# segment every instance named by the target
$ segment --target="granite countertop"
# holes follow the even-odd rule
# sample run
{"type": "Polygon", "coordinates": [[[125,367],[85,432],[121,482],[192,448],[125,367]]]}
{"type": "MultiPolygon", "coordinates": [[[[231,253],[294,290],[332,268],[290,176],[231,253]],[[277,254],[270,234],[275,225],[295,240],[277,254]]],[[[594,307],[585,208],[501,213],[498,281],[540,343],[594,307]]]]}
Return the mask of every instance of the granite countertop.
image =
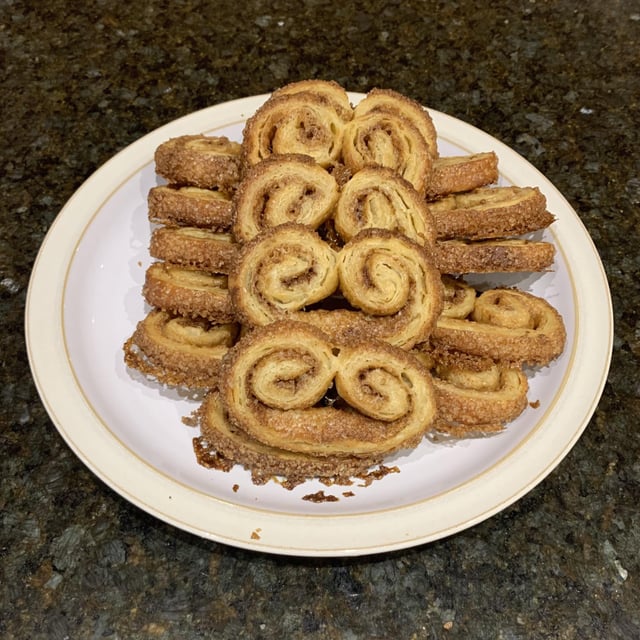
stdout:
{"type": "Polygon", "coordinates": [[[287,0],[235,2],[77,2],[5,0],[0,6],[3,95],[0,228],[0,423],[1,429],[0,636],[4,638],[158,638],[488,638],[632,639],[640,637],[640,437],[639,335],[640,125],[640,2],[497,0],[481,10],[476,2],[287,0]],[[23,336],[23,322],[29,275],[40,244],[62,206],[87,177],[115,153],[156,127],[208,105],[269,91],[288,82],[311,77],[334,79],[353,92],[378,86],[396,89],[435,109],[474,124],[517,150],[556,185],[580,216],[598,248],[610,284],[616,327],[611,369],[603,396],[584,434],[558,468],[518,502],[482,523],[443,540],[384,555],[346,559],[298,559],[247,551],[204,540],[154,519],[110,490],[77,459],[50,421],[32,381],[23,336]]]}

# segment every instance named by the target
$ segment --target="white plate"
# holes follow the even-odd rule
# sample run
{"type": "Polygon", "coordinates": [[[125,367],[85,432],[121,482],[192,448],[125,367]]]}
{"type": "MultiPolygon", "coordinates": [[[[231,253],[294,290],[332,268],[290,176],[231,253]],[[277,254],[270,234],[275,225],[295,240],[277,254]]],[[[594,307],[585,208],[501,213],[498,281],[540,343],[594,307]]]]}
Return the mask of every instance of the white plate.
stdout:
{"type": "MultiPolygon", "coordinates": [[[[290,492],[273,481],[263,486],[252,485],[248,473],[239,468],[227,473],[206,469],[196,464],[191,441],[196,431],[180,422],[198,403],[145,380],[124,367],[122,345],[147,311],[140,292],[147,264],[150,229],[146,209],[146,193],[156,181],[152,153],[161,142],[178,135],[202,132],[240,140],[245,119],[268,97],[264,94],[211,107],[166,124],[124,149],[92,175],[62,209],[45,238],[31,275],[26,312],[26,338],[33,377],[50,417],[72,450],[94,473],[126,499],[160,519],[201,536],[240,547],[284,554],[312,556],[347,556],[389,551],[438,539],[478,523],[520,498],[551,472],[573,446],[590,419],[601,394],[609,366],[613,336],[610,294],[599,257],[580,219],[553,185],[518,154],[478,129],[438,112],[432,112],[442,155],[493,150],[499,155],[501,183],[540,187],[558,220],[543,235],[558,247],[553,273],[488,281],[490,285],[506,282],[545,297],[562,313],[569,333],[565,352],[552,366],[536,371],[531,380],[530,400],[541,403],[536,409],[530,407],[500,435],[448,444],[425,442],[414,451],[389,461],[401,469],[368,487],[326,487],[310,481],[290,492]],[[337,502],[311,503],[301,497],[321,489],[340,498],[337,502]]],[[[355,104],[363,95],[349,94],[355,104]]]]}

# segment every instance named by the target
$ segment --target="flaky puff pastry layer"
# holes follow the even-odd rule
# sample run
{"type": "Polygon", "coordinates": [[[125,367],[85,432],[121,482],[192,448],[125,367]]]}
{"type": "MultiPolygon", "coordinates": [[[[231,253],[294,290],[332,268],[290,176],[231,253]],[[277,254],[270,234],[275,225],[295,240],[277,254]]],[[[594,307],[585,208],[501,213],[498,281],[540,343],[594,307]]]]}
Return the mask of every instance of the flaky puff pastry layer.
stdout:
{"type": "Polygon", "coordinates": [[[191,226],[217,230],[224,230],[229,229],[232,223],[233,203],[230,195],[225,192],[188,186],[184,187],[176,187],[161,185],[150,189],[147,199],[149,220],[153,222],[173,226],[191,226]]]}
{"type": "Polygon", "coordinates": [[[344,128],[354,115],[345,90],[336,83],[310,80],[285,86],[270,96],[267,100],[247,121],[243,132],[242,157],[245,165],[253,165],[273,154],[294,153],[311,156],[317,163],[326,168],[339,164],[340,160],[344,128]]]}
{"type": "Polygon", "coordinates": [[[239,248],[230,234],[216,232],[196,227],[159,227],[153,230],[150,242],[149,251],[150,255],[156,259],[179,265],[192,267],[205,271],[216,273],[227,274],[239,248]]]}
{"type": "Polygon", "coordinates": [[[219,393],[214,391],[207,395],[197,413],[200,435],[194,439],[194,447],[199,464],[216,468],[226,468],[239,463],[251,472],[252,480],[255,484],[263,484],[276,477],[280,477],[285,487],[290,488],[310,478],[319,478],[328,483],[349,483],[352,477],[366,474],[370,467],[381,462],[381,456],[375,456],[362,458],[350,456],[317,456],[300,452],[294,452],[264,444],[231,423],[225,410],[219,393]]]}
{"type": "Polygon", "coordinates": [[[483,239],[502,238],[521,235],[548,227],[556,218],[546,210],[546,198],[537,187],[490,187],[477,189],[466,193],[450,195],[428,205],[429,209],[434,218],[438,240],[454,239],[479,240],[483,239]]]}
{"type": "Polygon", "coordinates": [[[434,219],[423,198],[414,188],[412,184],[402,178],[389,168],[377,167],[365,167],[354,174],[342,188],[338,199],[333,217],[334,227],[344,241],[348,241],[359,232],[367,228],[375,228],[386,229],[403,234],[432,251],[435,243],[436,231],[434,219]]]}
{"type": "Polygon", "coordinates": [[[434,253],[435,261],[438,268],[444,274],[501,273],[530,272],[540,272],[549,269],[553,264],[555,253],[555,247],[551,242],[509,238],[508,239],[473,241],[451,240],[437,241],[434,253]]]}
{"type": "Polygon", "coordinates": [[[242,338],[224,357],[220,387],[222,402],[231,423],[261,442],[270,446],[317,456],[343,456],[368,457],[386,454],[402,448],[416,446],[431,426],[436,415],[436,398],[430,374],[417,359],[405,351],[377,341],[334,342],[327,334],[306,323],[282,321],[253,331],[242,338]],[[326,406],[319,403],[334,385],[338,398],[326,406]]]}
{"type": "Polygon", "coordinates": [[[566,331],[562,317],[547,300],[517,289],[497,288],[482,292],[476,299],[473,310],[467,319],[440,316],[430,339],[437,348],[491,358],[495,361],[519,364],[546,365],[562,353],[566,339],[566,331]]]}
{"type": "Polygon", "coordinates": [[[150,305],[177,315],[181,315],[197,319],[201,318],[217,323],[233,322],[235,319],[227,286],[227,276],[214,274],[200,270],[164,262],[157,262],[150,265],[146,272],[142,294],[150,305]]]}
{"type": "Polygon", "coordinates": [[[330,217],[339,194],[338,185],[334,177],[308,156],[297,154],[285,154],[270,157],[248,168],[244,175],[234,198],[235,209],[234,214],[233,233],[238,242],[246,242],[252,239],[262,231],[287,222],[296,222],[316,229],[330,217]]]}
{"type": "Polygon", "coordinates": [[[215,188],[226,190],[235,188],[240,176],[240,159],[241,145],[222,136],[209,136],[198,134],[196,135],[185,135],[169,139],[157,147],[154,156],[156,172],[171,184],[192,186],[211,189],[215,188]]]}
{"type": "Polygon", "coordinates": [[[125,361],[128,366],[162,383],[190,388],[213,388],[217,386],[221,360],[233,343],[238,333],[238,327],[234,324],[215,325],[202,320],[193,320],[180,316],[174,316],[164,311],[155,309],[139,322],[134,332],[124,345],[125,361]]]}

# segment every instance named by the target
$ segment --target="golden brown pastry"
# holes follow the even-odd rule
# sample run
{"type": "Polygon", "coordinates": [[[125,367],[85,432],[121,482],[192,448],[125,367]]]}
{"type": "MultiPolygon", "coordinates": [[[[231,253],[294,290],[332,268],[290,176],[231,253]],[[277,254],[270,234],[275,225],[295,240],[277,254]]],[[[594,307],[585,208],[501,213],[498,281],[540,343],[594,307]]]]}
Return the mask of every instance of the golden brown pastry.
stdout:
{"type": "Polygon", "coordinates": [[[364,228],[380,228],[398,232],[423,245],[432,251],[435,243],[436,231],[434,221],[423,198],[410,183],[402,178],[390,169],[381,167],[366,167],[356,172],[353,176],[342,188],[333,217],[333,223],[336,230],[343,240],[348,241],[364,228]]]}
{"type": "Polygon", "coordinates": [[[438,402],[437,430],[457,437],[503,430],[505,424],[513,420],[523,412],[527,405],[528,380],[519,367],[471,359],[467,357],[453,357],[449,353],[447,357],[437,359],[432,371],[438,402]]]}
{"type": "Polygon", "coordinates": [[[354,325],[354,335],[364,331],[369,335],[385,340],[394,345],[409,349],[415,344],[427,339],[442,309],[443,293],[441,278],[430,257],[425,249],[405,236],[381,229],[366,229],[349,241],[338,254],[338,268],[341,292],[351,305],[365,313],[368,317],[354,325]]]}
{"type": "Polygon", "coordinates": [[[287,488],[291,488],[309,478],[319,478],[328,483],[337,484],[349,482],[349,478],[365,474],[371,466],[380,462],[382,457],[322,456],[290,451],[264,444],[230,422],[218,392],[214,391],[207,395],[198,413],[200,436],[194,439],[194,448],[200,464],[217,468],[223,465],[241,464],[252,473],[252,481],[256,484],[263,484],[275,477],[279,477],[282,484],[287,488]]]}
{"type": "Polygon", "coordinates": [[[441,272],[447,274],[491,273],[506,272],[535,272],[544,271],[552,266],[555,255],[555,248],[553,244],[545,241],[532,241],[512,238],[499,240],[475,241],[449,240],[437,241],[434,253],[436,265],[441,272]]]}
{"type": "Polygon", "coordinates": [[[430,374],[413,355],[384,343],[373,341],[334,343],[327,335],[309,324],[283,321],[260,328],[243,337],[225,356],[220,389],[223,405],[232,424],[268,446],[320,456],[352,456],[370,458],[403,448],[416,446],[430,428],[436,413],[436,401],[430,374]],[[339,400],[325,406],[318,404],[332,386],[334,381],[339,400]]]}
{"type": "Polygon", "coordinates": [[[226,323],[236,321],[228,291],[226,276],[213,274],[204,271],[163,262],[155,262],[147,269],[143,289],[143,296],[149,304],[174,314],[197,319],[202,318],[215,323],[226,323]]]}
{"type": "Polygon", "coordinates": [[[286,222],[297,222],[317,229],[331,215],[338,196],[338,186],[333,176],[308,156],[297,154],[284,154],[270,157],[250,167],[245,174],[235,196],[235,209],[233,231],[235,238],[240,242],[249,241],[262,231],[286,222]]]}
{"type": "Polygon", "coordinates": [[[448,275],[443,275],[442,279],[444,295],[444,304],[441,316],[447,317],[464,319],[469,316],[472,312],[474,308],[477,294],[476,290],[462,279],[453,277],[448,275]]]}
{"type": "Polygon", "coordinates": [[[148,195],[148,216],[150,221],[162,224],[201,227],[217,230],[228,230],[232,224],[233,206],[232,198],[226,192],[192,187],[174,187],[162,185],[150,189],[148,195]]]}
{"type": "Polygon", "coordinates": [[[285,95],[291,95],[301,93],[307,94],[312,93],[321,98],[328,103],[332,104],[334,109],[344,117],[348,119],[352,118],[352,107],[347,93],[344,88],[335,81],[318,79],[306,79],[290,83],[274,90],[271,97],[276,98],[285,95]]]}
{"type": "Polygon", "coordinates": [[[383,166],[391,169],[411,183],[420,194],[424,196],[432,171],[433,161],[429,147],[419,130],[411,121],[391,110],[372,110],[354,118],[345,126],[342,148],[342,155],[344,163],[353,174],[367,166],[383,166]]]}
{"type": "Polygon", "coordinates": [[[437,135],[432,119],[427,110],[422,107],[417,101],[395,91],[387,89],[373,88],[354,109],[354,117],[358,118],[372,111],[394,112],[411,122],[420,133],[427,145],[430,155],[434,160],[438,158],[437,135]]]}
{"type": "Polygon", "coordinates": [[[230,234],[217,232],[195,227],[157,227],[152,233],[149,250],[151,257],[178,265],[194,267],[200,270],[223,274],[227,273],[238,251],[238,247],[230,234]]]}
{"type": "Polygon", "coordinates": [[[189,185],[203,188],[228,190],[235,188],[240,176],[240,159],[241,145],[221,136],[199,135],[184,135],[167,140],[157,148],[154,155],[156,172],[171,184],[180,185],[189,185]]]}
{"type": "Polygon", "coordinates": [[[126,365],[166,384],[184,386],[190,388],[212,388],[217,386],[221,359],[235,340],[238,330],[235,324],[213,325],[205,320],[193,320],[180,316],[173,316],[165,311],[154,309],[139,323],[133,334],[124,345],[126,365]]]}
{"type": "Polygon", "coordinates": [[[432,174],[426,190],[426,196],[428,200],[434,200],[450,194],[470,191],[496,182],[499,176],[497,155],[493,152],[480,153],[460,156],[440,157],[434,160],[432,174]]]}
{"type": "Polygon", "coordinates": [[[326,82],[318,90],[308,88],[300,91],[294,90],[282,90],[277,94],[270,97],[247,121],[243,132],[242,153],[245,164],[252,165],[274,154],[296,153],[310,156],[325,169],[340,163],[342,140],[345,125],[352,117],[352,108],[346,106],[340,96],[347,96],[343,89],[336,86],[333,91],[340,97],[335,99],[327,90],[326,82]]]}
{"type": "Polygon", "coordinates": [[[440,316],[430,339],[437,348],[491,358],[495,361],[521,364],[546,365],[562,353],[566,338],[566,330],[561,315],[546,299],[516,289],[496,288],[484,292],[477,297],[473,311],[467,319],[440,316]]]}
{"type": "Polygon", "coordinates": [[[287,223],[262,232],[251,241],[243,245],[229,273],[229,289],[235,311],[240,321],[251,326],[263,325],[283,317],[291,317],[292,313],[330,296],[338,287],[338,273],[336,263],[336,254],[313,229],[297,223],[287,223]]]}
{"type": "Polygon", "coordinates": [[[481,188],[467,193],[450,195],[428,205],[434,218],[438,239],[464,239],[469,240],[502,238],[520,235],[545,228],[554,221],[554,216],[546,210],[546,199],[537,187],[512,187],[481,188]]]}

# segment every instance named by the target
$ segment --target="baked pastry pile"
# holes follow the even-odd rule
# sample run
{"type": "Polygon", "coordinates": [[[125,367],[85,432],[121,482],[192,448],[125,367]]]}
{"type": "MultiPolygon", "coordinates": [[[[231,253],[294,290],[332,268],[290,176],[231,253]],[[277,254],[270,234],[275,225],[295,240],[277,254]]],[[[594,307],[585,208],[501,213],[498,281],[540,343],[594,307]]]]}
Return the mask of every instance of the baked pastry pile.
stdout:
{"type": "Polygon", "coordinates": [[[526,408],[528,387],[524,367],[546,365],[562,352],[566,336],[562,317],[546,300],[516,289],[475,290],[463,278],[464,274],[544,271],[553,265],[554,245],[521,238],[554,222],[542,192],[529,186],[498,187],[497,156],[491,152],[455,157],[439,157],[435,127],[426,109],[395,91],[374,89],[354,108],[345,90],[333,81],[306,80],[280,88],[247,120],[241,144],[215,136],[187,135],[167,140],[155,152],[156,171],[167,183],[149,190],[147,215],[154,225],[149,250],[155,260],[147,270],[142,293],[151,309],[123,346],[127,365],[164,384],[206,391],[194,419],[200,431],[193,444],[199,463],[223,469],[244,464],[257,484],[278,476],[288,488],[313,476],[334,483],[365,474],[394,452],[416,446],[424,437],[467,437],[499,431],[526,408]]]}

